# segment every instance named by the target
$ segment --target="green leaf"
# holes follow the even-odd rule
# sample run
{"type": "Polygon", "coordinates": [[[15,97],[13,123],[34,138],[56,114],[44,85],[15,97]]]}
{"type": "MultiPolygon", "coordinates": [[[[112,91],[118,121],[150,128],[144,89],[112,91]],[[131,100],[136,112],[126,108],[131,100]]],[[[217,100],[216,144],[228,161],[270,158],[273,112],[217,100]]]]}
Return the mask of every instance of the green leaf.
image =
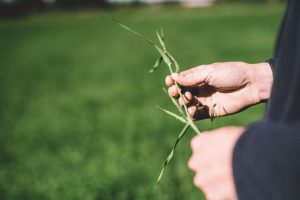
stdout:
{"type": "Polygon", "coordinates": [[[176,68],[176,72],[179,72],[180,71],[178,62],[175,59],[172,55],[168,52],[165,44],[164,35],[163,29],[161,29],[161,33],[160,34],[157,30],[156,33],[158,40],[160,43],[163,49],[163,50],[167,57],[169,57],[173,62],[176,68]]]}
{"type": "Polygon", "coordinates": [[[161,63],[163,59],[161,56],[156,60],[156,61],[153,66],[148,72],[148,73],[152,73],[158,68],[161,63]]]}
{"type": "Polygon", "coordinates": [[[112,19],[113,21],[126,30],[136,35],[146,41],[152,45],[154,45],[154,42],[147,38],[141,34],[137,32],[129,27],[121,23],[117,20],[116,19],[112,19]]]}
{"type": "Polygon", "coordinates": [[[170,60],[166,54],[161,50],[162,49],[157,46],[158,45],[153,44],[156,49],[162,57],[165,63],[170,67],[172,66],[170,65],[172,65],[170,60]]]}
{"type": "Polygon", "coordinates": [[[157,187],[161,179],[164,172],[165,168],[171,160],[173,158],[175,150],[179,142],[185,134],[187,131],[190,125],[188,124],[186,124],[183,128],[179,134],[171,151],[169,155],[168,155],[163,167],[157,179],[156,185],[155,188],[157,187]]]}
{"type": "Polygon", "coordinates": [[[152,41],[141,34],[137,32],[129,27],[121,23],[117,20],[113,19],[113,21],[126,30],[136,35],[144,40],[150,44],[154,46],[154,47],[159,53],[163,59],[166,64],[167,64],[170,69],[171,73],[172,72],[171,65],[172,65],[170,60],[167,55],[163,52],[163,50],[152,41]]]}
{"type": "Polygon", "coordinates": [[[186,122],[185,118],[182,117],[177,115],[177,114],[174,113],[165,109],[161,108],[158,106],[156,107],[163,111],[169,115],[182,122],[183,123],[187,123],[187,120],[186,122]]]}
{"type": "Polygon", "coordinates": [[[166,53],[168,57],[172,60],[175,66],[176,72],[179,72],[180,71],[179,64],[178,63],[175,59],[171,54],[167,52],[168,53],[166,53]]]}
{"type": "Polygon", "coordinates": [[[165,52],[166,52],[166,48],[165,44],[158,31],[156,33],[158,40],[160,43],[164,51],[165,52]]]}
{"type": "Polygon", "coordinates": [[[160,28],[160,35],[163,41],[165,41],[164,33],[163,28],[160,28]]]}

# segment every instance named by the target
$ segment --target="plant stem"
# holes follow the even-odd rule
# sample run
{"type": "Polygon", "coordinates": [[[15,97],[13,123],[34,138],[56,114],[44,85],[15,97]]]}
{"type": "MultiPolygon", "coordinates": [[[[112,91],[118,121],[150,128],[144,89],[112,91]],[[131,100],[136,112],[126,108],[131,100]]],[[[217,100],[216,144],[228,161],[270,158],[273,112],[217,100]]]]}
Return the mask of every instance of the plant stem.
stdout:
{"type": "MultiPolygon", "coordinates": [[[[195,124],[191,118],[188,112],[187,105],[186,106],[186,101],[177,82],[175,80],[175,85],[181,99],[182,97],[183,101],[183,106],[187,117],[187,121],[188,123],[194,131],[198,134],[202,133],[200,131],[195,124]]],[[[174,58],[170,53],[166,52],[166,56],[167,54],[175,64],[176,62],[176,65],[178,65],[174,58]]],[[[166,63],[168,67],[171,74],[174,73],[172,69],[171,63],[166,63]]]]}

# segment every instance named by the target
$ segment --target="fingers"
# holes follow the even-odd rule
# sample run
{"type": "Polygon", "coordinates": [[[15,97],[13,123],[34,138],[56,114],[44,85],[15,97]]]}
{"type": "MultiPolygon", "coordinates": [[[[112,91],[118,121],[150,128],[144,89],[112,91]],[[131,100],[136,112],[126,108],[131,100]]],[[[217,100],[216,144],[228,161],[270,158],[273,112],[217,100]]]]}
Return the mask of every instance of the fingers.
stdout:
{"type": "Polygon", "coordinates": [[[214,200],[224,200],[228,199],[233,200],[237,200],[232,169],[232,153],[236,142],[243,132],[243,128],[239,127],[226,127],[204,132],[200,135],[198,135],[192,139],[191,144],[192,154],[188,162],[188,166],[191,170],[195,172],[194,185],[201,189],[205,194],[207,199],[214,200]]]}
{"type": "Polygon", "coordinates": [[[168,93],[173,97],[177,98],[180,96],[176,85],[174,85],[175,81],[184,87],[180,88],[184,98],[179,98],[179,104],[182,108],[185,104],[188,108],[188,112],[192,119],[195,120],[204,119],[209,118],[209,110],[207,106],[200,108],[202,109],[197,108],[201,105],[204,105],[205,102],[202,102],[202,98],[198,98],[202,95],[206,95],[207,87],[202,87],[200,96],[200,88],[191,87],[196,85],[201,86],[201,83],[205,84],[209,80],[211,68],[209,64],[204,66],[197,67],[175,74],[170,75],[165,78],[165,82],[168,87],[168,93]]]}
{"type": "Polygon", "coordinates": [[[172,75],[168,75],[165,79],[165,83],[168,87],[172,87],[170,86],[174,85],[174,81],[171,76],[172,75]]]}
{"type": "Polygon", "coordinates": [[[178,83],[183,86],[191,87],[192,86],[199,85],[203,84],[208,83],[211,75],[211,69],[210,65],[204,65],[206,66],[201,66],[193,68],[190,69],[179,73],[174,73],[171,75],[172,79],[178,83]]]}
{"type": "Polygon", "coordinates": [[[205,137],[206,136],[200,135],[198,135],[192,139],[191,142],[191,148],[193,152],[191,157],[190,158],[188,162],[188,166],[191,170],[195,172],[198,171],[199,166],[200,164],[200,160],[198,156],[195,156],[195,152],[197,152],[201,149],[198,148],[201,148],[203,141],[205,137]]]}
{"type": "Polygon", "coordinates": [[[201,174],[196,174],[193,180],[195,186],[202,189],[203,191],[206,185],[205,184],[205,182],[201,174]]]}
{"type": "MultiPolygon", "coordinates": [[[[170,86],[168,89],[168,93],[172,96],[176,98],[177,97],[179,97],[179,93],[176,86],[174,85],[170,86]]],[[[188,100],[192,100],[193,97],[191,92],[189,91],[185,91],[188,89],[184,88],[180,88],[181,92],[186,98],[188,100]]]]}
{"type": "Polygon", "coordinates": [[[206,106],[198,107],[200,106],[197,102],[197,104],[188,105],[188,112],[190,116],[193,120],[200,120],[209,118],[209,114],[208,109],[206,106]]]}
{"type": "Polygon", "coordinates": [[[175,82],[176,82],[182,86],[189,87],[191,87],[196,85],[201,86],[201,85],[209,82],[211,69],[210,65],[205,65],[197,67],[178,73],[173,73],[172,75],[166,76],[165,81],[166,85],[169,87],[168,91],[170,95],[174,97],[178,97],[180,95],[179,94],[175,85],[174,86],[175,82]]]}
{"type": "Polygon", "coordinates": [[[195,117],[197,114],[196,115],[197,111],[197,106],[195,105],[190,106],[188,108],[188,112],[190,116],[193,120],[196,120],[196,117],[195,117]]]}
{"type": "Polygon", "coordinates": [[[207,106],[203,106],[202,105],[200,102],[193,98],[192,93],[188,91],[186,92],[185,92],[183,96],[184,96],[184,101],[183,98],[179,98],[179,105],[182,107],[184,107],[184,103],[187,106],[188,112],[191,118],[194,120],[204,119],[209,118],[209,114],[208,110],[209,110],[207,106]],[[201,106],[203,107],[199,108],[199,106],[201,106]]]}
{"type": "Polygon", "coordinates": [[[168,92],[171,96],[176,97],[180,96],[179,95],[178,91],[175,85],[172,86],[168,88],[168,92]]]}
{"type": "Polygon", "coordinates": [[[192,93],[190,91],[186,91],[184,94],[184,98],[185,97],[187,101],[192,101],[193,97],[192,93]]]}
{"type": "MultiPolygon", "coordinates": [[[[180,97],[178,100],[179,105],[183,108],[185,104],[188,108],[188,112],[190,116],[193,120],[197,120],[206,119],[210,117],[209,113],[210,109],[209,109],[208,105],[205,105],[201,102],[198,100],[202,100],[198,98],[198,99],[195,98],[190,91],[187,91],[183,93],[184,99],[180,97]],[[199,106],[203,106],[201,107],[199,109],[199,106]]],[[[173,86],[168,89],[168,93],[172,96],[175,97],[179,97],[179,94],[177,90],[176,86],[173,86]]]]}
{"type": "Polygon", "coordinates": [[[209,112],[210,110],[208,105],[204,105],[197,99],[193,96],[191,92],[187,91],[183,94],[184,100],[180,97],[178,100],[180,106],[183,107],[186,105],[190,116],[193,120],[197,120],[206,119],[210,117],[209,112]]]}
{"type": "Polygon", "coordinates": [[[179,100],[179,104],[182,108],[184,105],[184,104],[188,105],[192,103],[193,97],[191,93],[191,92],[188,91],[183,93],[183,98],[180,97],[179,100]]]}
{"type": "Polygon", "coordinates": [[[166,76],[165,80],[165,84],[169,87],[170,87],[174,86],[175,82],[175,81],[179,84],[183,86],[189,87],[202,84],[207,83],[210,77],[211,68],[210,65],[200,65],[202,66],[192,68],[185,71],[183,71],[179,73],[174,73],[171,75],[166,76]]]}

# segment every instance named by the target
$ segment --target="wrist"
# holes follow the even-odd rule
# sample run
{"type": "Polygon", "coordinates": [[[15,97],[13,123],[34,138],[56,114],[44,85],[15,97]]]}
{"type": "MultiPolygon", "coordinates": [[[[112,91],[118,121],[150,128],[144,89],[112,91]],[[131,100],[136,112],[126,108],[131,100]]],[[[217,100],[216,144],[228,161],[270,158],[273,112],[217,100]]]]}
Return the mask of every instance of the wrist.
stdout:
{"type": "Polygon", "coordinates": [[[270,96],[273,82],[273,73],[270,64],[266,62],[262,62],[264,63],[253,64],[249,64],[251,65],[251,75],[250,79],[256,93],[258,103],[264,102],[268,100],[270,96]]]}

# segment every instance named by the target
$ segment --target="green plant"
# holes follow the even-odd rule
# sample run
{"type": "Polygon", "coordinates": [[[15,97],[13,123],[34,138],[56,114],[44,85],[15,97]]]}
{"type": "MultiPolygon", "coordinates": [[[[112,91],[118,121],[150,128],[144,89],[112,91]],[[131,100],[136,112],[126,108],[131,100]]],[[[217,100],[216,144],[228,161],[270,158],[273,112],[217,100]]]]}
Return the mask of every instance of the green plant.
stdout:
{"type": "MultiPolygon", "coordinates": [[[[177,101],[171,96],[168,93],[163,87],[163,89],[168,95],[178,111],[178,114],[162,108],[158,107],[161,110],[167,114],[173,117],[184,124],[184,126],[180,132],[171,151],[167,157],[165,162],[156,182],[156,186],[158,185],[161,179],[164,172],[165,168],[173,157],[176,148],[178,144],[181,139],[185,134],[190,127],[194,130],[197,135],[201,133],[193,121],[188,112],[187,106],[180,87],[176,81],[175,85],[180,96],[184,101],[183,108],[179,105],[177,101]]],[[[160,55],[160,56],[155,62],[153,66],[149,71],[150,74],[155,71],[160,65],[163,60],[168,68],[170,73],[179,72],[180,70],[179,65],[175,58],[171,55],[166,46],[165,41],[164,33],[162,29],[160,31],[156,31],[156,35],[159,42],[161,46],[159,46],[149,39],[132,29],[116,20],[114,20],[116,23],[126,30],[132,33],[141,38],[147,42],[155,48],[160,55]]]]}

